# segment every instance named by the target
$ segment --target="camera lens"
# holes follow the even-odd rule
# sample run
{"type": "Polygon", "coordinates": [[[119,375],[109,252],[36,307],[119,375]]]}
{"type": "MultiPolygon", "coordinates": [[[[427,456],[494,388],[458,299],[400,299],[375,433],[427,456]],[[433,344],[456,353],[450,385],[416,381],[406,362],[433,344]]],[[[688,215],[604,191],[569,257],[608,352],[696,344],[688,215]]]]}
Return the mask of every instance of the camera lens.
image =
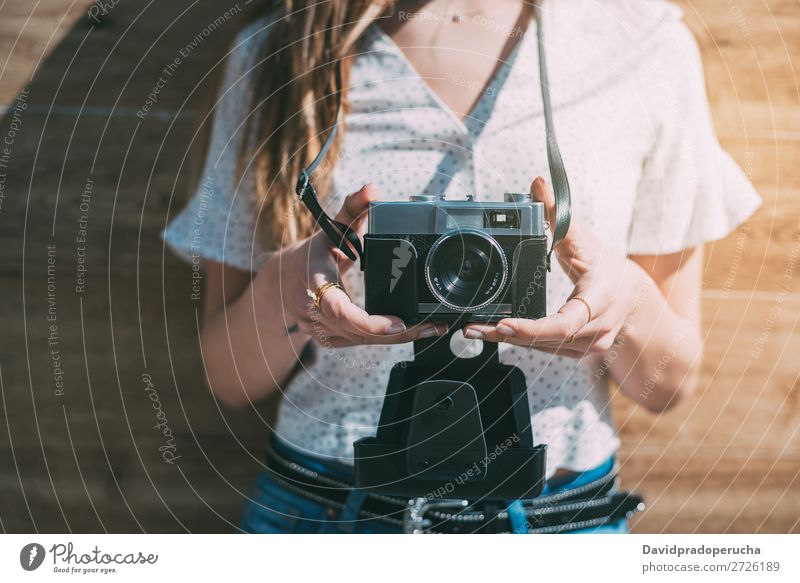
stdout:
{"type": "Polygon", "coordinates": [[[430,250],[426,259],[425,274],[428,285],[435,298],[449,308],[459,311],[476,311],[486,306],[496,299],[503,287],[507,274],[507,260],[497,241],[479,230],[462,228],[446,234],[436,241],[430,250]]]}

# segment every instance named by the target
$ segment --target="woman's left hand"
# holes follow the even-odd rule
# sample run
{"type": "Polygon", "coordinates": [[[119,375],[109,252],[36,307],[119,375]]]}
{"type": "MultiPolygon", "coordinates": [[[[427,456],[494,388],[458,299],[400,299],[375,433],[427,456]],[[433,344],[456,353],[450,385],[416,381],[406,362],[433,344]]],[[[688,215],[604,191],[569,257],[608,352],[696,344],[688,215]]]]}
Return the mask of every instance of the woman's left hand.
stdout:
{"type": "MultiPolygon", "coordinates": [[[[650,278],[642,268],[602,240],[582,224],[579,217],[573,216],[568,234],[554,251],[559,263],[575,285],[569,299],[556,313],[536,320],[513,318],[504,319],[494,324],[468,324],[463,331],[467,338],[514,344],[577,359],[589,353],[603,353],[611,348],[629,317],[634,312],[650,278]]],[[[539,177],[530,186],[534,199],[545,204],[552,231],[554,211],[554,198],[543,178],[539,177]]]]}

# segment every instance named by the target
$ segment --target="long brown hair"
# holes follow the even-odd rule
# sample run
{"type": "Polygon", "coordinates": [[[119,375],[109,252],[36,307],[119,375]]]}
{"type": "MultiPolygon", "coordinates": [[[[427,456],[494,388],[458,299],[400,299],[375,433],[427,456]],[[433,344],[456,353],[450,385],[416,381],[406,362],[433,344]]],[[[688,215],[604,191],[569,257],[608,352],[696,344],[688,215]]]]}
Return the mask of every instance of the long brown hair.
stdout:
{"type": "MultiPolygon", "coordinates": [[[[294,187],[300,170],[314,158],[335,119],[335,95],[334,68],[344,59],[344,88],[347,84],[348,70],[347,61],[365,30],[392,4],[393,0],[277,0],[269,9],[277,11],[278,19],[270,30],[258,56],[258,66],[253,79],[253,105],[258,108],[258,115],[250,116],[245,127],[246,135],[256,138],[248,141],[254,145],[252,149],[242,148],[239,167],[240,173],[250,164],[254,165],[257,188],[254,194],[259,215],[259,235],[268,249],[273,250],[311,235],[315,226],[311,215],[303,208],[297,208],[294,187]]],[[[318,169],[314,176],[315,187],[323,199],[329,188],[333,164],[329,163],[318,169]]],[[[329,160],[336,160],[342,134],[341,130],[328,155],[329,160]]],[[[343,111],[346,111],[346,93],[343,97],[343,111]]]]}

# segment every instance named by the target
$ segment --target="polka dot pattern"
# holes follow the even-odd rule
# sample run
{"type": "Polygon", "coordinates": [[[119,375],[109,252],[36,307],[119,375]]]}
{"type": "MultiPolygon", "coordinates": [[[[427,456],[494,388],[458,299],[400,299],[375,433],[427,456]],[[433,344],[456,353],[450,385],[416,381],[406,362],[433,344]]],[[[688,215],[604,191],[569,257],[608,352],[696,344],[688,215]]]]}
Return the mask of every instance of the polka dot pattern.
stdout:
{"type": "MultiPolygon", "coordinates": [[[[573,193],[574,214],[621,253],[669,253],[726,235],[758,206],[759,200],[746,178],[717,143],[710,121],[698,51],[676,8],[664,2],[609,1],[602,4],[587,0],[546,3],[547,44],[555,122],[573,193]]],[[[463,123],[438,99],[389,37],[374,25],[364,37],[352,66],[344,138],[326,210],[334,213],[346,195],[368,181],[378,184],[385,199],[404,199],[413,194],[444,194],[453,199],[501,200],[504,192],[526,191],[534,176],[548,176],[534,24],[499,70],[469,116],[463,123]]],[[[264,263],[255,228],[252,173],[236,179],[236,159],[243,140],[240,124],[251,108],[247,73],[269,27],[267,18],[244,28],[231,55],[215,115],[204,181],[193,199],[164,233],[167,243],[184,257],[199,256],[255,271],[264,263]]],[[[414,358],[409,344],[331,349],[316,345],[312,357],[285,388],[276,432],[284,441],[310,454],[352,463],[352,441],[375,433],[391,365],[414,358]]],[[[596,359],[575,360],[501,344],[501,361],[523,369],[527,380],[535,442],[548,444],[548,476],[559,467],[585,471],[604,461],[619,446],[610,413],[607,380],[596,359]]],[[[556,263],[548,280],[547,311],[556,311],[572,291],[572,283],[556,263]]],[[[357,270],[351,270],[344,281],[355,303],[364,304],[363,280],[357,270]]]]}

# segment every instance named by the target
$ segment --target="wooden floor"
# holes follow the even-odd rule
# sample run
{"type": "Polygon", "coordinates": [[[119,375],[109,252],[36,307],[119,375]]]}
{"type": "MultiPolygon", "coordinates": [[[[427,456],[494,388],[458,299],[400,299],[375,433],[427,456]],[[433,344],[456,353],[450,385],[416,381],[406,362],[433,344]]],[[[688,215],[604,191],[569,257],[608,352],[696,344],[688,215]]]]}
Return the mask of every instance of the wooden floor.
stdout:
{"type": "MultiPolygon", "coordinates": [[[[5,531],[231,531],[246,488],[258,468],[261,447],[271,419],[272,403],[240,414],[221,409],[202,387],[197,346],[197,304],[190,301],[191,271],[162,248],[157,233],[182,204],[197,173],[197,154],[205,125],[198,116],[214,68],[244,12],[223,16],[235,4],[211,0],[162,2],[155,8],[137,0],[117,3],[99,22],[86,17],[88,2],[6,0],[0,3],[0,136],[13,135],[8,175],[0,185],[0,527],[5,531]],[[163,67],[216,19],[218,26],[192,49],[159,95],[155,109],[143,120],[136,116],[163,67]],[[176,438],[177,465],[165,464],[160,453],[164,438],[154,428],[153,392],[176,438]]],[[[758,213],[733,235],[708,247],[703,300],[706,343],[702,393],[659,418],[614,397],[615,416],[621,432],[624,481],[644,494],[649,508],[633,524],[636,532],[800,532],[800,284],[797,276],[800,228],[800,2],[793,0],[679,1],[702,49],[714,119],[720,140],[751,177],[765,201],[758,213]]]]}

